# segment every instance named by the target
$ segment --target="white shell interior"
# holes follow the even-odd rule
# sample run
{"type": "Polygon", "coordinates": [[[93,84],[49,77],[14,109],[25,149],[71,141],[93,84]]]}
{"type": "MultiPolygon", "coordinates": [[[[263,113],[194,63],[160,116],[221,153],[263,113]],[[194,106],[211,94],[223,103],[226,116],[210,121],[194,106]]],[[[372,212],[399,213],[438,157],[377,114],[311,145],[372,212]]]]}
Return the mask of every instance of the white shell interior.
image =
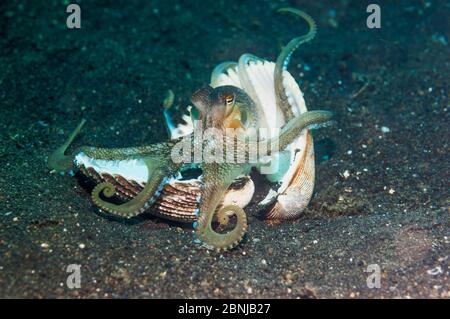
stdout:
{"type": "Polygon", "coordinates": [[[222,205],[223,207],[231,204],[236,205],[242,208],[246,207],[250,202],[253,196],[255,190],[255,186],[252,180],[248,178],[248,181],[243,188],[242,188],[238,190],[234,190],[232,189],[227,191],[224,197],[222,205]]]}
{"type": "MultiPolygon", "coordinates": [[[[182,123],[179,123],[176,127],[172,127],[168,124],[169,132],[170,130],[171,139],[176,139],[185,136],[190,135],[193,131],[193,124],[192,119],[189,115],[185,114],[183,114],[182,119],[182,123]]],[[[187,110],[190,113],[192,107],[188,105],[187,110]]],[[[167,124],[171,120],[166,117],[166,122],[167,124]]],[[[165,113],[165,117],[166,115],[168,113],[165,113]]]]}
{"type": "Polygon", "coordinates": [[[112,175],[120,175],[128,180],[133,180],[142,185],[142,184],[146,182],[148,178],[148,170],[143,160],[136,159],[134,160],[123,160],[117,161],[103,160],[99,160],[88,157],[85,153],[81,152],[76,155],[74,162],[76,166],[81,166],[83,165],[87,168],[93,168],[97,173],[101,174],[106,173],[112,175]]]}
{"type": "MultiPolygon", "coordinates": [[[[143,160],[122,160],[118,161],[100,160],[92,159],[82,152],[81,152],[75,156],[74,164],[78,166],[85,166],[85,168],[93,168],[97,173],[101,174],[105,173],[113,176],[118,174],[128,180],[133,180],[143,186],[148,177],[148,169],[143,160]]],[[[255,188],[253,181],[250,178],[243,188],[236,190],[230,190],[224,195],[223,206],[234,204],[242,208],[248,205],[253,196],[255,188]]],[[[178,178],[171,177],[164,180],[163,185],[167,183],[174,185],[176,183],[183,183],[194,184],[198,181],[197,179],[181,180],[178,178]]]]}

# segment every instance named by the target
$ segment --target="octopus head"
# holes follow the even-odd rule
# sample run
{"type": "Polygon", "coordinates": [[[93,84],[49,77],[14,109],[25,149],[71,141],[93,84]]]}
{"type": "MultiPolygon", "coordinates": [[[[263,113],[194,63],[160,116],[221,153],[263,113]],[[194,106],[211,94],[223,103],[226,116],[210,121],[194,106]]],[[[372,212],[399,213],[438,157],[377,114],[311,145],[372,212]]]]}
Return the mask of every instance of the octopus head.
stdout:
{"type": "Polygon", "coordinates": [[[248,106],[253,103],[247,94],[242,90],[233,86],[222,86],[215,88],[208,86],[197,91],[192,95],[191,100],[196,108],[193,112],[193,119],[201,122],[204,128],[214,128],[222,130],[229,128],[237,129],[238,128],[247,128],[248,120],[248,106]]]}

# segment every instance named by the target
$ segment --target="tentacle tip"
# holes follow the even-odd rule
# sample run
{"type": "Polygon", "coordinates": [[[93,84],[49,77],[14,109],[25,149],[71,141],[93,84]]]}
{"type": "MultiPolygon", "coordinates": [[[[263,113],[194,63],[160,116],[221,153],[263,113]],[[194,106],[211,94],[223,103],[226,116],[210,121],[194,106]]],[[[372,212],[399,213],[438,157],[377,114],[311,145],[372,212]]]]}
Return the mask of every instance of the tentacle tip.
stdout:
{"type": "Polygon", "coordinates": [[[290,8],[288,7],[284,7],[276,9],[276,13],[277,11],[279,13],[288,11],[290,8]]]}
{"type": "Polygon", "coordinates": [[[174,92],[170,89],[168,91],[167,89],[166,95],[163,101],[162,105],[165,111],[171,108],[174,102],[174,98],[175,98],[174,92]]]}

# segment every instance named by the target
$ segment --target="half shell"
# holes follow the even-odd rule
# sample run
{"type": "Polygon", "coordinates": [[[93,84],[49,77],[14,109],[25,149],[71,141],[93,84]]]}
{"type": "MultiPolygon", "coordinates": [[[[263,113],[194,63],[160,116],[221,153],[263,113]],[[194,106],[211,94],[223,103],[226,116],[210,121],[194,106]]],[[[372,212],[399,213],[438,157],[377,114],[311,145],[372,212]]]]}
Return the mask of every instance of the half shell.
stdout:
{"type": "MultiPolygon", "coordinates": [[[[83,153],[79,153],[75,158],[75,163],[82,173],[97,183],[106,182],[112,183],[116,189],[116,196],[125,201],[130,200],[143,190],[148,175],[147,168],[142,160],[128,160],[116,161],[98,160],[90,158],[83,153]]],[[[146,210],[154,214],[169,219],[182,222],[194,222],[197,218],[198,208],[201,197],[201,181],[200,176],[184,180],[181,174],[179,176],[167,178],[162,186],[161,191],[156,194],[157,200],[146,210]]],[[[235,204],[243,208],[249,204],[254,192],[254,182],[247,176],[242,176],[235,180],[229,188],[225,195],[222,204],[217,208],[220,209],[224,205],[235,204]]]]}

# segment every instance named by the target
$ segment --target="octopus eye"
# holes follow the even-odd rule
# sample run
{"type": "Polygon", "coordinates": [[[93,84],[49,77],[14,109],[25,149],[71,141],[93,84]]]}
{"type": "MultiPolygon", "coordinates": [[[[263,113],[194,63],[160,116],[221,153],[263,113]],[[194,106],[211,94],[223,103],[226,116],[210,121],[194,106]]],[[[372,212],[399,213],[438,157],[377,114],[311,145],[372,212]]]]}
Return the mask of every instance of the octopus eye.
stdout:
{"type": "Polygon", "coordinates": [[[226,106],[232,106],[234,104],[234,100],[235,100],[234,94],[229,94],[224,97],[224,99],[226,106]]]}
{"type": "Polygon", "coordinates": [[[225,110],[227,118],[233,111],[235,106],[235,98],[234,94],[230,93],[232,94],[228,94],[223,97],[223,102],[225,105],[225,110]]]}

